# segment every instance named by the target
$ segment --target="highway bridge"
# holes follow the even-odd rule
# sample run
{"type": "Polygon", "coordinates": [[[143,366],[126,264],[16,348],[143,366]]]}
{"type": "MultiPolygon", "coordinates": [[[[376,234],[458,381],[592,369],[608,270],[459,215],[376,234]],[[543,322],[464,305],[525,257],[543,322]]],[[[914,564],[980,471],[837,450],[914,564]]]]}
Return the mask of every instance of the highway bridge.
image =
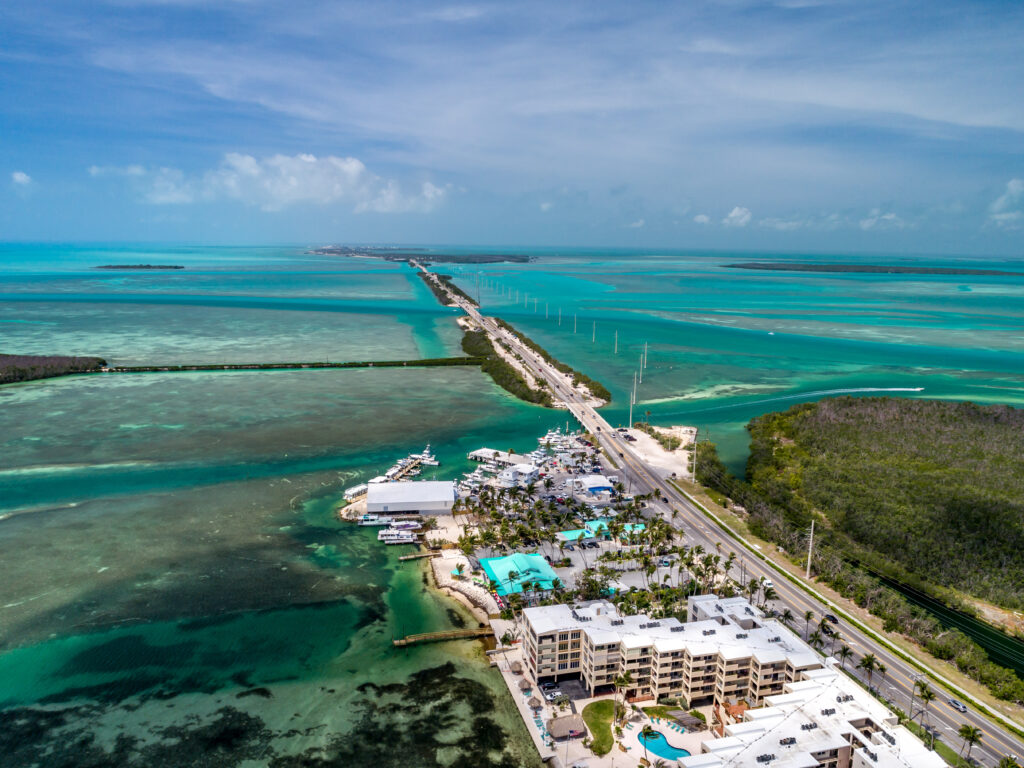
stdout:
{"type": "MultiPolygon", "coordinates": [[[[1010,729],[1024,730],[1000,713],[994,712],[989,716],[976,710],[983,705],[944,677],[941,671],[909,660],[882,636],[819,593],[814,583],[795,577],[733,534],[666,478],[647,466],[630,445],[595,409],[587,405],[582,394],[573,387],[571,378],[555,369],[515,336],[461,297],[450,293],[453,301],[494,338],[502,340],[519,355],[533,375],[545,381],[585,429],[595,436],[604,450],[618,463],[620,480],[628,480],[636,493],[652,493],[659,498],[650,508],[650,513],[660,515],[682,530],[690,546],[700,544],[708,551],[737,552],[734,568],[749,577],[770,579],[781,603],[799,617],[811,610],[819,621],[827,612],[839,616],[842,639],[855,653],[846,665],[849,670],[866,654],[873,654],[887,669],[883,680],[877,673],[871,682],[903,712],[909,712],[915,682],[926,670],[938,697],[928,708],[928,720],[942,740],[957,749],[962,745],[956,731],[966,722],[981,729],[984,738],[973,748],[972,758],[981,765],[994,766],[1006,755],[1024,757],[1024,741],[1010,729]],[[971,705],[966,712],[957,711],[948,702],[951,697],[971,705]],[[674,518],[670,515],[673,508],[680,513],[674,518]]],[[[422,265],[413,261],[413,266],[428,272],[422,265]]]]}

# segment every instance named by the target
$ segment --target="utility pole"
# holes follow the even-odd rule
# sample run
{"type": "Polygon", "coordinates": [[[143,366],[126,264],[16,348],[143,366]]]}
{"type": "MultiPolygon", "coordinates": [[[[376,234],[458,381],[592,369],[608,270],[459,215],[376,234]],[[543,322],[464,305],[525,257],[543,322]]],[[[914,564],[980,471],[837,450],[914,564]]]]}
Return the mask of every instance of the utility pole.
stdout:
{"type": "Polygon", "coordinates": [[[545,319],[548,319],[549,315],[549,309],[548,302],[546,302],[545,307],[545,319]]]}
{"type": "Polygon", "coordinates": [[[574,314],[574,334],[578,333],[577,332],[577,316],[575,312],[574,314]]]}
{"type": "Polygon", "coordinates": [[[633,427],[633,422],[632,418],[633,406],[635,401],[636,395],[636,372],[634,372],[633,383],[633,387],[631,393],[630,399],[629,422],[628,427],[631,428],[633,427]]]}
{"type": "Polygon", "coordinates": [[[593,322],[592,335],[592,342],[593,344],[596,340],[596,321],[593,322]]]}
{"type": "Polygon", "coordinates": [[[642,376],[644,359],[642,353],[640,359],[639,377],[639,381],[642,385],[642,376]]]}
{"type": "Polygon", "coordinates": [[[648,349],[648,344],[645,340],[643,356],[643,367],[645,368],[647,367],[648,349]]]}
{"type": "Polygon", "coordinates": [[[562,321],[562,317],[561,308],[560,306],[558,309],[558,325],[560,326],[562,321]]]}
{"type": "Polygon", "coordinates": [[[617,354],[617,329],[614,334],[614,354],[618,355],[617,354]]]}
{"type": "Polygon", "coordinates": [[[805,578],[809,580],[811,572],[811,561],[813,552],[814,530],[814,521],[812,518],[809,541],[808,555],[805,578]]]}
{"type": "Polygon", "coordinates": [[[536,314],[538,305],[538,300],[535,296],[534,303],[534,311],[536,314]]]}

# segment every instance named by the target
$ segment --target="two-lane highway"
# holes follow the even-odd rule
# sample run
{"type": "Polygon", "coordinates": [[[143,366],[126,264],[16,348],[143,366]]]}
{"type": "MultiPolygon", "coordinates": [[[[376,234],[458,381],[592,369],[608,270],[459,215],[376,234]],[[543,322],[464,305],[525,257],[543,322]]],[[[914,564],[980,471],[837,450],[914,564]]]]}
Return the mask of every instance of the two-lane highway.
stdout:
{"type": "MultiPolygon", "coordinates": [[[[904,711],[908,712],[915,683],[921,670],[890,649],[865,626],[853,622],[848,614],[816,591],[813,583],[795,583],[795,578],[713,520],[666,478],[659,475],[636,454],[628,441],[588,404],[582,392],[572,385],[571,377],[561,373],[493,319],[482,315],[473,304],[452,294],[453,301],[495,340],[500,340],[520,357],[533,376],[545,382],[585,429],[595,436],[636,492],[653,494],[659,499],[650,510],[682,529],[691,546],[700,544],[709,552],[737,552],[734,570],[740,570],[748,578],[770,579],[782,605],[789,608],[800,621],[809,610],[819,623],[827,612],[845,617],[838,628],[843,640],[855,653],[847,665],[852,668],[865,654],[872,654],[887,668],[884,676],[876,673],[871,683],[904,711]],[[671,515],[671,509],[679,510],[675,519],[671,515]]],[[[971,754],[982,764],[993,766],[1005,755],[1024,756],[1024,742],[1004,726],[971,709],[963,714],[949,705],[947,695],[936,685],[938,697],[929,707],[927,720],[947,744],[959,748],[958,728],[965,722],[982,729],[983,737],[971,754]]],[[[956,696],[965,702],[970,698],[961,692],[956,696]]],[[[435,279],[429,271],[414,262],[416,266],[435,279]]],[[[932,671],[932,677],[942,679],[940,672],[932,671]]],[[[913,711],[920,711],[920,701],[913,711]]]]}

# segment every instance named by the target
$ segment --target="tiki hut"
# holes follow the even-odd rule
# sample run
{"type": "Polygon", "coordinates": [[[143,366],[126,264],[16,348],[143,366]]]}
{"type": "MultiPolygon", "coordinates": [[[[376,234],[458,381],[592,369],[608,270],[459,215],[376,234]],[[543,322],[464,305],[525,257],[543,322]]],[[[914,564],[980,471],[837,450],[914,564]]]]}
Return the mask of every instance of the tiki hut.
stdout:
{"type": "Polygon", "coordinates": [[[525,679],[519,680],[518,686],[521,691],[528,691],[533,687],[529,680],[525,679]]]}
{"type": "Polygon", "coordinates": [[[528,706],[532,709],[537,710],[542,708],[543,706],[542,702],[535,695],[528,700],[528,706]]]}
{"type": "Polygon", "coordinates": [[[576,738],[585,735],[586,731],[585,725],[581,716],[576,714],[552,718],[547,722],[548,733],[555,739],[572,738],[576,738]]]}
{"type": "Polygon", "coordinates": [[[523,668],[521,662],[517,660],[511,661],[510,668],[512,673],[517,675],[522,674],[523,668]]]}

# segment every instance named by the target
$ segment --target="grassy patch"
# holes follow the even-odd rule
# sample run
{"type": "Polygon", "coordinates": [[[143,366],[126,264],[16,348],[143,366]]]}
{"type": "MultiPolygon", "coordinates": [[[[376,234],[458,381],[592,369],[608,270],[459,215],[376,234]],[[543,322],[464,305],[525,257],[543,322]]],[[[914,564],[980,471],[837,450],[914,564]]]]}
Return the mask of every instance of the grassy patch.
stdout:
{"type": "Polygon", "coordinates": [[[614,701],[610,698],[589,703],[582,711],[582,716],[591,734],[593,741],[591,748],[595,755],[605,755],[612,749],[614,742],[611,728],[614,706],[614,701]]]}
{"type": "Polygon", "coordinates": [[[660,706],[642,707],[643,711],[649,716],[664,719],[671,719],[669,712],[674,709],[678,709],[678,707],[660,706]]]}

